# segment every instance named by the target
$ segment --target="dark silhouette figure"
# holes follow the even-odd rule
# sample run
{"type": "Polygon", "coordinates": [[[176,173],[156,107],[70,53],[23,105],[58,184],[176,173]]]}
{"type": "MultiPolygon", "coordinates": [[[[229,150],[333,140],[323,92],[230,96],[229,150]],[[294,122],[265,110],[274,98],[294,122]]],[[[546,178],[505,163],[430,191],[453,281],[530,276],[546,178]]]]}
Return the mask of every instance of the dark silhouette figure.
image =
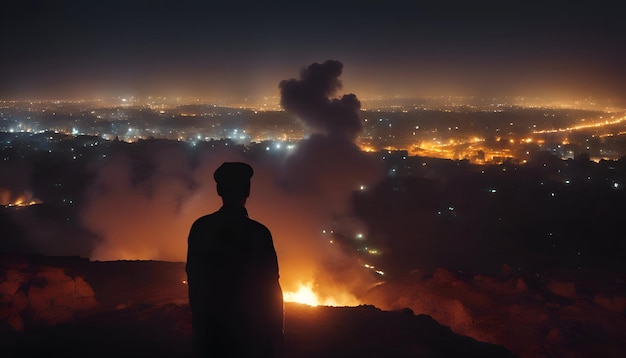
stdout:
{"type": "Polygon", "coordinates": [[[271,234],[266,226],[249,218],[245,205],[250,192],[250,180],[254,171],[248,164],[236,162],[225,162],[214,173],[218,193],[224,203],[219,210],[196,220],[191,228],[188,239],[188,253],[186,267],[189,289],[189,300],[192,312],[193,346],[194,356],[209,357],[278,357],[282,355],[283,339],[283,299],[280,285],[278,264],[271,234]]]}

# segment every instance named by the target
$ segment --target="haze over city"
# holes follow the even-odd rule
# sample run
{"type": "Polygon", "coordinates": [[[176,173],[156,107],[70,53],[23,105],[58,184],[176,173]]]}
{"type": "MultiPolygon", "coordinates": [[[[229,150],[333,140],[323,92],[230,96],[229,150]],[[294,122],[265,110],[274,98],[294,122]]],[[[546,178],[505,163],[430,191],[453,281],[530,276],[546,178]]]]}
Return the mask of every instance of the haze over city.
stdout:
{"type": "Polygon", "coordinates": [[[0,61],[0,99],[90,99],[114,96],[174,96],[213,99],[272,97],[278,95],[277,83],[310,63],[336,59],[344,63],[345,93],[357,93],[359,98],[441,96],[521,96],[565,100],[591,98],[623,102],[626,83],[623,67],[625,27],[615,2],[571,3],[522,2],[518,3],[480,2],[425,3],[368,1],[320,2],[305,4],[281,2],[259,3],[175,1],[88,2],[65,0],[52,3],[40,1],[9,1],[2,13],[0,44],[5,54],[0,61]]]}
{"type": "MultiPolygon", "coordinates": [[[[220,208],[212,173],[224,161],[247,161],[255,168],[248,211],[272,230],[286,300],[316,305],[374,304],[385,309],[410,309],[433,317],[457,333],[504,346],[520,356],[601,352],[610,357],[624,346],[615,327],[626,327],[625,253],[620,224],[626,196],[626,73],[623,69],[625,26],[614,4],[479,3],[430,5],[372,1],[301,4],[161,2],[145,1],[93,3],[65,0],[57,2],[19,1],[8,3],[1,19],[0,46],[6,50],[0,61],[0,232],[0,254],[78,256],[92,261],[149,260],[184,263],[188,230],[195,218],[220,208]],[[606,336],[610,343],[575,345],[578,336],[606,336]],[[589,327],[580,324],[590,317],[596,321],[589,327]]],[[[160,284],[181,290],[185,277],[160,284]]]]}

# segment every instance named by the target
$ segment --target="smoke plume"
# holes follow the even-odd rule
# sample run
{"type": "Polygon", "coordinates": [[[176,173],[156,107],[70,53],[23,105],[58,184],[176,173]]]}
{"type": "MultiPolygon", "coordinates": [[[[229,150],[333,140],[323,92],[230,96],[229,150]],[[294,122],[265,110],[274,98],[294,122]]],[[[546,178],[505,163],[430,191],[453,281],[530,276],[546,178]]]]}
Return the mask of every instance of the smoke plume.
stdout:
{"type": "MultiPolygon", "coordinates": [[[[321,211],[315,216],[323,218],[328,222],[332,218],[332,228],[339,230],[352,238],[358,232],[366,232],[367,228],[351,213],[350,197],[357,188],[375,183],[381,179],[382,163],[362,152],[355,141],[362,128],[362,121],[359,114],[360,103],[354,94],[343,95],[340,99],[333,97],[343,84],[339,78],[342,72],[343,65],[340,61],[328,60],[321,64],[315,63],[301,70],[299,79],[288,79],[280,82],[281,104],[286,111],[298,117],[313,133],[301,141],[295,151],[284,162],[279,184],[285,193],[300,198],[304,198],[321,211]]],[[[325,266],[322,275],[329,277],[338,269],[334,263],[339,262],[338,257],[345,254],[326,248],[326,252],[336,259],[329,266],[325,266]]],[[[351,274],[352,279],[358,276],[351,274]]]]}
{"type": "Polygon", "coordinates": [[[328,60],[321,64],[315,63],[301,70],[300,79],[292,79],[281,81],[279,85],[281,96],[281,104],[286,111],[296,114],[311,129],[324,133],[330,136],[344,136],[348,139],[354,140],[362,128],[362,123],[359,117],[360,103],[355,94],[346,94],[339,98],[331,98],[343,86],[339,77],[342,73],[343,65],[340,61],[328,60]]]}
{"type": "Polygon", "coordinates": [[[186,240],[192,222],[199,217],[219,209],[221,201],[216,192],[213,172],[223,161],[243,161],[251,164],[255,172],[247,205],[250,217],[265,224],[272,232],[280,266],[281,284],[285,291],[295,291],[299,284],[312,283],[319,295],[357,294],[359,289],[373,282],[373,274],[357,263],[356,256],[335,244],[327,232],[344,229],[349,235],[368,232],[363,224],[352,215],[349,203],[352,193],[362,185],[372,185],[381,178],[382,164],[361,151],[354,141],[362,127],[359,115],[360,104],[355,95],[345,95],[339,99],[332,97],[341,86],[340,76],[343,65],[337,61],[327,61],[322,64],[313,64],[302,70],[300,79],[291,79],[280,82],[281,102],[285,110],[301,119],[312,132],[293,149],[278,155],[253,157],[231,146],[216,150],[200,144],[190,151],[188,143],[153,140],[134,143],[129,149],[110,156],[103,166],[97,168],[97,176],[89,189],[88,201],[83,210],[82,220],[85,226],[104,239],[93,252],[92,259],[103,260],[128,259],[153,259],[184,262],[186,255],[186,240]]]}

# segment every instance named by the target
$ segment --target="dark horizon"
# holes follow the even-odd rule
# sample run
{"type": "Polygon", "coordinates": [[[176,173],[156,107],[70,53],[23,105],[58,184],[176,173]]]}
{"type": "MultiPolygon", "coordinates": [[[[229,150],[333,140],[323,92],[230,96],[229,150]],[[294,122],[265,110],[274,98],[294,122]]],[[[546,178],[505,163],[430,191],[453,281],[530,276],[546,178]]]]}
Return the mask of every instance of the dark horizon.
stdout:
{"type": "Polygon", "coordinates": [[[36,1],[11,2],[3,11],[0,40],[4,55],[0,62],[0,99],[41,98],[91,98],[105,96],[180,96],[225,97],[277,96],[280,79],[288,78],[310,63],[334,59],[345,64],[343,93],[355,93],[361,98],[379,96],[470,95],[474,96],[517,95],[566,99],[586,97],[607,98],[623,103],[626,91],[626,75],[622,69],[625,52],[623,36],[626,32],[615,4],[518,4],[426,5],[371,1],[334,4],[209,4],[183,1],[154,3],[148,1],[92,3],[64,0],[53,4],[36,1]]]}

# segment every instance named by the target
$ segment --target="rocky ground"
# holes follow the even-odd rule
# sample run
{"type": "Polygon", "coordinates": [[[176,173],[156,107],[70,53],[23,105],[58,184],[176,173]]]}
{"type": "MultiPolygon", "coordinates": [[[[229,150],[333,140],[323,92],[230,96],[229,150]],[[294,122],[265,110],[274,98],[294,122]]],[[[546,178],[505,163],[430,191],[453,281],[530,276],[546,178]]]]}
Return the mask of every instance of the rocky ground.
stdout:
{"type": "MultiPolygon", "coordinates": [[[[369,304],[356,307],[313,307],[291,303],[285,305],[286,352],[288,357],[440,357],[456,356],[507,357],[621,357],[626,350],[626,297],[623,277],[596,273],[587,277],[558,273],[529,277],[520,277],[505,269],[500,277],[453,272],[441,269],[430,275],[414,272],[379,285],[363,298],[369,304]]],[[[125,261],[94,262],[78,257],[33,257],[1,256],[0,261],[0,349],[2,357],[48,356],[53,353],[66,357],[140,356],[183,357],[188,355],[191,331],[183,262],[125,261]]]]}
{"type": "MultiPolygon", "coordinates": [[[[184,265],[179,263],[139,261],[92,262],[82,258],[5,257],[0,262],[0,350],[3,357],[37,357],[42,356],[85,357],[106,357],[117,356],[184,357],[189,356],[191,330],[189,305],[186,300],[186,287],[182,281],[184,277],[184,265]]],[[[514,357],[512,353],[503,346],[480,342],[472,338],[456,334],[427,315],[417,315],[409,309],[384,311],[371,305],[352,307],[314,307],[286,302],[285,315],[286,357],[442,357],[457,356],[514,357]]]]}
{"type": "MultiPolygon", "coordinates": [[[[348,307],[313,307],[296,304],[287,304],[285,328],[286,340],[286,357],[440,357],[469,356],[492,357],[515,357],[503,347],[479,342],[471,338],[458,335],[425,315],[415,315],[409,310],[389,312],[370,306],[348,307]]],[[[13,333],[4,335],[0,342],[4,357],[33,357],[42,356],[83,357],[190,357],[190,312],[187,304],[170,303],[157,305],[141,305],[93,315],[87,318],[27,333],[13,333]]]]}
{"type": "Polygon", "coordinates": [[[393,310],[407,307],[418,313],[426,314],[460,334],[470,336],[478,340],[502,345],[521,357],[623,357],[626,350],[626,287],[622,276],[603,272],[547,272],[530,276],[517,276],[507,269],[498,277],[455,272],[440,269],[429,276],[416,271],[385,283],[372,290],[364,300],[385,310],[393,310]]]}

